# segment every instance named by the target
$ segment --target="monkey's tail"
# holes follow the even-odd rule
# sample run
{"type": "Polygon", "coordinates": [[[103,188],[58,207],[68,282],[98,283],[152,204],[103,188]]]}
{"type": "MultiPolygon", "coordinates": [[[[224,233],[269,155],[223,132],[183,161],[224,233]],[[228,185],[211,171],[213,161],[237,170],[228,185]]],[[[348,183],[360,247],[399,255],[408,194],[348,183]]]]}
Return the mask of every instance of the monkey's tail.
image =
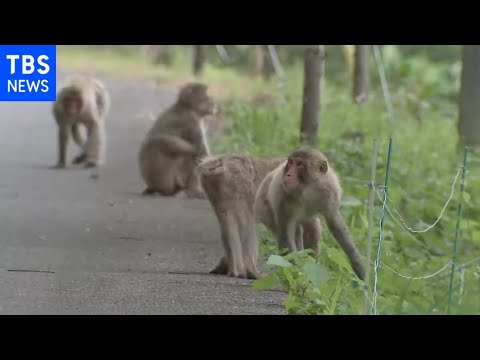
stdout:
{"type": "Polygon", "coordinates": [[[335,211],[334,213],[329,215],[330,216],[325,216],[326,223],[331,233],[345,253],[346,254],[355,273],[361,280],[365,280],[365,269],[361,259],[360,254],[353,241],[349,233],[346,225],[339,211],[335,211]]]}
{"type": "Polygon", "coordinates": [[[146,146],[145,145],[146,149],[150,149],[158,151],[163,153],[169,156],[186,156],[195,154],[195,149],[193,145],[179,137],[165,134],[159,134],[161,135],[156,135],[148,139],[146,146]]]}

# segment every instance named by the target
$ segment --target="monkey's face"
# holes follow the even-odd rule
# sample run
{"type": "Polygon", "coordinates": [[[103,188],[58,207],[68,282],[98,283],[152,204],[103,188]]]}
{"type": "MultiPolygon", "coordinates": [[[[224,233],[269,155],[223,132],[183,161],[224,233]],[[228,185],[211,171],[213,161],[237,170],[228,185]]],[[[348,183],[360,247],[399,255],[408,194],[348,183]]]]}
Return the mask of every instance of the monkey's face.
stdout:
{"type": "Polygon", "coordinates": [[[328,164],[326,159],[322,156],[318,156],[312,157],[305,154],[294,154],[289,157],[284,169],[284,173],[282,181],[284,188],[288,191],[292,191],[298,188],[302,185],[312,183],[314,182],[327,173],[328,169],[328,164]]]}
{"type": "Polygon", "coordinates": [[[206,94],[204,101],[200,102],[197,111],[201,116],[217,115],[219,110],[218,106],[214,100],[206,94]]]}
{"type": "Polygon", "coordinates": [[[287,163],[285,166],[282,181],[284,188],[288,191],[296,189],[300,184],[304,182],[305,174],[305,164],[302,158],[298,157],[292,157],[294,156],[288,158],[287,163]]]}
{"type": "Polygon", "coordinates": [[[65,113],[67,117],[72,118],[76,116],[80,113],[82,106],[82,102],[80,98],[77,96],[71,95],[64,98],[63,98],[62,102],[62,106],[65,113]]]}
{"type": "Polygon", "coordinates": [[[218,112],[218,107],[215,101],[205,92],[199,92],[196,96],[191,98],[191,105],[193,109],[198,115],[202,117],[212,115],[216,115],[218,112]]]}
{"type": "Polygon", "coordinates": [[[181,91],[179,95],[179,99],[182,104],[196,112],[200,116],[202,117],[210,115],[216,115],[218,112],[218,107],[216,103],[212,97],[207,94],[207,86],[203,84],[197,83],[193,83],[191,84],[187,84],[181,91]]]}

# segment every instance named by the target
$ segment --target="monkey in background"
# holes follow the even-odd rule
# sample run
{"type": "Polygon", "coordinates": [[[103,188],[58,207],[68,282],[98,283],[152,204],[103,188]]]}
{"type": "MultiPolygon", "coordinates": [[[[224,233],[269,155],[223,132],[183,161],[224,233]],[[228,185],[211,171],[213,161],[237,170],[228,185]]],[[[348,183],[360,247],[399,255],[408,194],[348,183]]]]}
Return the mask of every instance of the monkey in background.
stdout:
{"type": "Polygon", "coordinates": [[[110,110],[111,99],[108,91],[101,81],[92,77],[78,75],[74,75],[66,79],[66,80],[57,93],[57,100],[53,103],[52,112],[58,127],[58,158],[55,168],[66,168],[66,156],[70,135],[71,133],[75,142],[81,151],[73,160],[72,164],[77,164],[84,163],[84,167],[96,167],[104,164],[106,160],[106,137],[105,124],[106,118],[110,110]],[[85,126],[87,133],[87,141],[83,141],[80,131],[81,126],[85,126]]]}
{"type": "Polygon", "coordinates": [[[312,148],[302,148],[291,153],[286,162],[281,164],[264,178],[256,194],[255,205],[255,212],[257,219],[268,227],[275,234],[279,248],[287,248],[289,252],[302,251],[305,245],[317,252],[317,243],[321,236],[321,230],[318,215],[323,216],[330,231],[347,256],[355,273],[363,281],[365,277],[365,269],[358,251],[353,241],[340,211],[342,191],[338,176],[322,152],[312,148]],[[308,238],[303,237],[303,244],[300,234],[306,230],[310,233],[308,238]]]}
{"type": "Polygon", "coordinates": [[[218,106],[211,96],[207,94],[208,87],[202,83],[192,82],[182,87],[175,103],[159,116],[147,134],[141,145],[138,158],[140,173],[147,186],[142,195],[151,195],[158,193],[164,196],[173,196],[183,190],[189,198],[205,198],[200,182],[197,167],[198,162],[202,157],[207,156],[211,153],[208,143],[206,133],[205,117],[218,114],[218,106]]]}

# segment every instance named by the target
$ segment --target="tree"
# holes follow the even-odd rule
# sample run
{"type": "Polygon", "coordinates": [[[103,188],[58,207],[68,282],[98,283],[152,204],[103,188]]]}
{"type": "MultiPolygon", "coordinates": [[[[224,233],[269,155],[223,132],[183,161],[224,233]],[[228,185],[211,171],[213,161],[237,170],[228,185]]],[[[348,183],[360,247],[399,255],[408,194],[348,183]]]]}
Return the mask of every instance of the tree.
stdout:
{"type": "Polygon", "coordinates": [[[355,45],[354,65],[353,88],[353,97],[354,101],[360,104],[368,100],[369,80],[369,45],[355,45]]]}
{"type": "Polygon", "coordinates": [[[167,45],[154,45],[152,50],[153,56],[153,62],[156,64],[162,64],[168,66],[172,65],[172,53],[171,46],[167,45]]]}
{"type": "Polygon", "coordinates": [[[255,77],[262,76],[263,79],[268,80],[274,71],[273,65],[269,55],[268,45],[254,45],[254,62],[252,72],[252,76],[255,77]]]}
{"type": "Polygon", "coordinates": [[[265,59],[264,52],[262,48],[262,45],[254,45],[254,61],[253,65],[252,74],[253,77],[257,77],[261,75],[263,71],[265,59]]]}
{"type": "Polygon", "coordinates": [[[459,114],[458,129],[462,145],[471,146],[480,145],[480,56],[480,45],[463,45],[463,63],[461,77],[461,85],[459,103],[459,114]]]}
{"type": "Polygon", "coordinates": [[[304,77],[303,102],[301,118],[300,141],[309,145],[315,147],[317,143],[319,122],[320,98],[320,85],[323,69],[323,64],[325,56],[324,47],[323,45],[307,45],[304,55],[304,77]]]}
{"type": "Polygon", "coordinates": [[[201,75],[205,61],[206,56],[205,45],[193,45],[193,72],[195,76],[197,76],[201,75]]]}

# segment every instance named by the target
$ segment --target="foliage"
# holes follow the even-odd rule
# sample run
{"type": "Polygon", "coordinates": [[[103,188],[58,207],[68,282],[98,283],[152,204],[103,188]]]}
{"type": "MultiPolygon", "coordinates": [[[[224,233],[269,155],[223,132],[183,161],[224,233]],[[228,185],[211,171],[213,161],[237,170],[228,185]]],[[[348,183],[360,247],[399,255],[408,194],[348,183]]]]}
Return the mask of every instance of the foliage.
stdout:
{"type": "MultiPolygon", "coordinates": [[[[339,47],[327,47],[325,75],[322,86],[319,138],[319,148],[325,152],[341,177],[344,190],[342,213],[362,254],[366,254],[368,217],[367,201],[373,138],[378,140],[376,183],[382,184],[384,180],[388,140],[394,139],[388,195],[391,200],[388,205],[399,212],[407,224],[415,229],[422,229],[435,221],[450,194],[452,182],[463,157],[462,150],[457,148],[457,102],[461,65],[460,46],[382,46],[382,57],[393,104],[394,118],[390,119],[386,110],[375,63],[371,59],[371,91],[368,102],[360,106],[351,100],[350,80],[345,73],[345,65],[339,47]]],[[[212,147],[215,152],[246,152],[260,156],[284,155],[299,146],[299,132],[303,78],[303,67],[300,48],[278,48],[287,77],[282,85],[275,77],[265,83],[250,79],[242,68],[250,55],[246,46],[227,47],[230,53],[238,57],[239,64],[225,65],[215,60],[207,64],[203,79],[223,98],[222,115],[227,123],[226,135],[212,147]],[[272,101],[253,105],[251,97],[262,92],[272,96],[272,101]]],[[[284,304],[291,314],[358,314],[364,312],[364,293],[362,283],[356,279],[345,257],[325,226],[320,256],[314,259],[307,251],[284,256],[278,251],[272,236],[264,227],[258,226],[261,240],[260,255],[266,262],[264,270],[268,275],[252,284],[257,289],[281,288],[288,293],[284,304]]],[[[416,277],[434,273],[452,259],[460,184],[458,180],[455,190],[455,195],[438,224],[428,232],[410,234],[386,213],[381,261],[401,274],[416,277]]],[[[382,314],[444,314],[447,309],[450,268],[433,277],[419,280],[401,278],[380,264],[378,271],[377,313],[382,314]]],[[[469,160],[457,263],[461,265],[480,256],[480,156],[472,152],[469,160]]],[[[480,268],[478,262],[462,268],[455,274],[452,314],[480,313],[480,268]]],[[[182,48],[175,51],[174,66],[170,69],[160,67],[141,70],[165,81],[184,81],[190,74],[190,60],[182,48]]],[[[372,259],[376,255],[381,204],[376,196],[372,259]]],[[[370,269],[372,283],[374,270],[371,262],[370,269]]]]}

